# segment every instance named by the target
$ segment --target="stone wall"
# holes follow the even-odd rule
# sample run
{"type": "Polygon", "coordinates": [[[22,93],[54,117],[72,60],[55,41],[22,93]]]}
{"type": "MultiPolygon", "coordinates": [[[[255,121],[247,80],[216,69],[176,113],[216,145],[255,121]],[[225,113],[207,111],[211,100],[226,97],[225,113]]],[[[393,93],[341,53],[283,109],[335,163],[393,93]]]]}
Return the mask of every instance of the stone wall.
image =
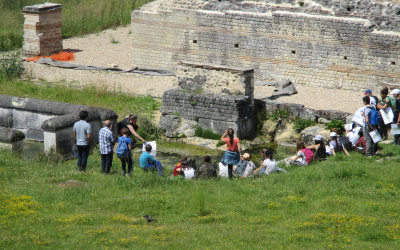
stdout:
{"type": "Polygon", "coordinates": [[[89,115],[86,121],[92,125],[92,143],[98,143],[98,133],[102,125],[105,120],[111,120],[112,124],[111,128],[115,136],[117,135],[117,120],[118,116],[114,111],[107,109],[95,107],[56,102],[34,99],[0,95],[0,127],[4,127],[16,129],[24,133],[27,140],[32,140],[44,142],[44,148],[46,151],[53,147],[64,155],[65,159],[69,157],[73,154],[72,148],[74,144],[72,127],[76,121],[79,121],[79,111],[84,110],[88,111],[89,115]]]}
{"type": "Polygon", "coordinates": [[[399,8],[395,5],[388,5],[366,1],[355,2],[351,1],[305,1],[304,8],[298,5],[298,1],[252,2],[227,2],[191,0],[184,1],[172,0],[159,0],[143,6],[140,10],[132,11],[133,63],[138,66],[171,69],[176,70],[178,61],[190,61],[248,68],[254,68],[256,80],[273,81],[290,80],[295,84],[354,90],[370,88],[376,90],[385,84],[396,86],[400,79],[400,54],[399,50],[400,38],[397,28],[399,8]]]}
{"type": "Polygon", "coordinates": [[[25,19],[24,26],[24,38],[22,52],[27,55],[47,55],[59,52],[63,49],[62,40],[62,32],[61,28],[62,22],[62,9],[61,4],[45,3],[31,6],[25,6],[22,11],[25,19]]]}
{"type": "MultiPolygon", "coordinates": [[[[186,92],[182,92],[182,90],[169,90],[164,93],[162,100],[162,105],[161,109],[162,115],[160,122],[161,127],[168,131],[169,130],[173,131],[177,126],[179,122],[175,122],[181,117],[187,120],[196,120],[203,129],[210,129],[217,133],[223,134],[226,129],[233,128],[236,135],[240,138],[251,136],[254,132],[254,120],[253,107],[251,104],[251,98],[247,96],[225,95],[207,93],[201,94],[197,94],[186,92]],[[175,125],[175,128],[169,128],[175,125]]],[[[174,136],[172,133],[170,136],[174,136]]]]}

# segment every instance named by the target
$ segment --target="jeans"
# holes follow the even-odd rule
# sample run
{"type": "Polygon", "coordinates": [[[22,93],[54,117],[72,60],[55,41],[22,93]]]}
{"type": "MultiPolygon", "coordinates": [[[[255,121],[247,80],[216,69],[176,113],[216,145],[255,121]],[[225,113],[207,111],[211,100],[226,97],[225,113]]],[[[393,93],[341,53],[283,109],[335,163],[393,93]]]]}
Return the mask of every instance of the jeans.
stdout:
{"type": "Polygon", "coordinates": [[[162,170],[162,166],[160,162],[158,161],[157,160],[155,164],[153,163],[154,164],[149,164],[142,169],[147,172],[148,171],[155,171],[157,168],[158,172],[158,175],[162,175],[163,174],[162,170]]]}
{"type": "Polygon", "coordinates": [[[133,162],[131,154],[130,156],[129,154],[128,158],[121,157],[120,160],[121,158],[122,170],[122,175],[125,175],[126,173],[126,162],[128,165],[128,174],[131,175],[132,175],[133,171],[133,164],[134,166],[133,162]]]}
{"type": "Polygon", "coordinates": [[[374,154],[377,150],[377,143],[374,143],[369,133],[374,130],[371,130],[368,126],[363,128],[364,139],[366,142],[366,156],[370,156],[374,155],[374,154]]]}
{"type": "Polygon", "coordinates": [[[102,172],[105,173],[110,173],[110,170],[112,166],[113,156],[113,152],[111,152],[107,154],[101,154],[101,160],[102,172]]]}
{"type": "Polygon", "coordinates": [[[85,171],[86,169],[87,164],[87,160],[89,155],[90,146],[88,145],[77,145],[78,151],[78,157],[77,166],[81,168],[78,169],[81,171],[85,171]]]}

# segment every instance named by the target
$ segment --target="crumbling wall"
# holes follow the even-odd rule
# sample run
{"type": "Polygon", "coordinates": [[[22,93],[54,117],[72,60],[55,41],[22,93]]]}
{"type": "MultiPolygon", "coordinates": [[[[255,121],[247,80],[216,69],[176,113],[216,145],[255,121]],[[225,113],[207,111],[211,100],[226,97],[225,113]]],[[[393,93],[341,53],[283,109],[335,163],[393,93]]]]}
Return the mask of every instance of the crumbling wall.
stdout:
{"type": "Polygon", "coordinates": [[[138,66],[160,68],[177,69],[178,61],[188,61],[249,68],[254,68],[256,80],[277,81],[289,79],[295,84],[353,90],[370,88],[376,91],[382,83],[395,86],[400,79],[400,55],[399,51],[400,35],[397,30],[399,7],[393,4],[386,5],[364,1],[360,2],[318,1],[305,1],[302,7],[297,1],[283,1],[278,3],[256,2],[240,2],[242,3],[192,0],[186,1],[174,1],[156,1],[132,12],[133,56],[133,63],[138,66]]]}

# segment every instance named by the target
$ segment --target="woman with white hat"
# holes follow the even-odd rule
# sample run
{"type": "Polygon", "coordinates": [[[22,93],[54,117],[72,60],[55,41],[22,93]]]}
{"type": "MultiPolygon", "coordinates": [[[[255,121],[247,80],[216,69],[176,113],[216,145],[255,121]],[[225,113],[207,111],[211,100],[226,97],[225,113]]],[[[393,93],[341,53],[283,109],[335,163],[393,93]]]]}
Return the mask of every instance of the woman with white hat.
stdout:
{"type": "Polygon", "coordinates": [[[331,132],[330,135],[331,140],[329,143],[329,147],[331,149],[327,152],[329,155],[333,155],[335,156],[337,152],[343,151],[346,155],[350,156],[348,152],[343,145],[343,144],[337,137],[337,133],[335,132],[331,132]]]}
{"type": "Polygon", "coordinates": [[[317,135],[311,140],[314,140],[316,144],[308,146],[307,148],[316,150],[315,151],[315,154],[314,159],[319,159],[317,160],[321,161],[325,160],[326,156],[326,150],[324,142],[321,135],[317,135]]]}

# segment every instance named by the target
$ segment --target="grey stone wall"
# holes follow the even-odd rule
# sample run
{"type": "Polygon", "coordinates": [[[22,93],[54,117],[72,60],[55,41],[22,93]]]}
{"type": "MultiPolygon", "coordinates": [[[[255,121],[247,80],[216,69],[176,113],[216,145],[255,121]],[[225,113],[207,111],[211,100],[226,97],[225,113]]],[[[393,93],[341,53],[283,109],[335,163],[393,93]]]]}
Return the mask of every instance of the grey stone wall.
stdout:
{"type": "Polygon", "coordinates": [[[254,68],[256,80],[277,81],[288,79],[296,84],[353,90],[370,88],[376,91],[382,85],[388,84],[395,87],[400,80],[400,54],[398,49],[400,41],[400,33],[396,32],[398,20],[399,6],[392,4],[387,5],[365,1],[356,2],[350,1],[314,1],[303,8],[293,1],[268,1],[253,3],[237,3],[210,1],[178,1],[168,0],[161,3],[153,2],[132,13],[133,63],[138,66],[158,68],[176,69],[178,61],[191,61],[248,68],[254,68]]]}
{"type": "Polygon", "coordinates": [[[164,128],[163,124],[168,125],[172,124],[179,117],[173,116],[179,114],[180,117],[189,120],[197,120],[199,125],[205,129],[210,129],[217,133],[223,134],[226,129],[233,128],[236,135],[240,138],[246,137],[252,135],[254,131],[253,106],[251,104],[251,98],[247,96],[225,95],[207,93],[203,94],[197,94],[186,92],[182,92],[182,90],[167,90],[163,95],[161,108],[162,116],[159,124],[164,128]]]}

